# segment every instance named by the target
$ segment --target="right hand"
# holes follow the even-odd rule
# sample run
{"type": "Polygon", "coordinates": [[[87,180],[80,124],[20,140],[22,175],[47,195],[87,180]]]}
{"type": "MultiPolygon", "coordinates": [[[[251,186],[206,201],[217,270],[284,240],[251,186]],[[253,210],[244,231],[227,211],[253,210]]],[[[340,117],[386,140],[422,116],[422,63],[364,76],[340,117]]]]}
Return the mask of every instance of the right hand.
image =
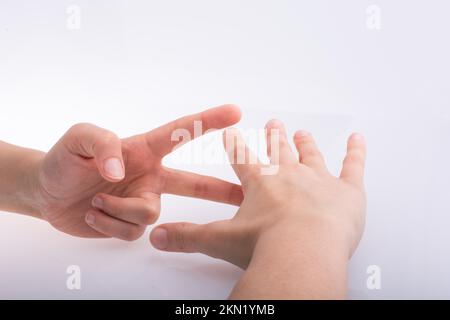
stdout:
{"type": "Polygon", "coordinates": [[[228,137],[224,142],[234,170],[241,181],[244,195],[244,201],[233,219],[201,225],[189,223],[173,223],[160,225],[152,231],[150,239],[154,247],[164,251],[181,252],[198,252],[228,261],[244,269],[249,265],[255,247],[260,239],[267,234],[275,235],[274,239],[295,234],[298,230],[313,229],[316,236],[322,231],[331,232],[342,250],[342,255],[349,258],[357,246],[364,228],[366,201],[363,180],[365,156],[365,142],[361,135],[353,134],[348,141],[348,149],[340,177],[336,178],[328,172],[323,158],[310,134],[303,131],[296,132],[294,139],[299,158],[290,149],[283,125],[278,121],[273,120],[266,125],[269,156],[273,165],[279,165],[277,173],[272,175],[261,175],[261,169],[265,166],[260,163],[249,163],[251,153],[237,130],[233,129],[227,130],[226,134],[236,140],[235,146],[227,145],[228,137]],[[272,156],[272,141],[278,141],[279,160],[272,156]],[[245,151],[246,157],[244,163],[237,163],[238,148],[245,151]],[[272,135],[279,132],[279,140],[274,140],[272,135]]]}

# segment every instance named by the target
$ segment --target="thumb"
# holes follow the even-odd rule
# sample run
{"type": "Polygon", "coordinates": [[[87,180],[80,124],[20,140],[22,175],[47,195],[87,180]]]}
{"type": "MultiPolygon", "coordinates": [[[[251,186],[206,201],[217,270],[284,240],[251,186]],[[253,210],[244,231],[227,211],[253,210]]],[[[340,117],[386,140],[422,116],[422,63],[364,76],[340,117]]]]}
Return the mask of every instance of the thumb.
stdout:
{"type": "Polygon", "coordinates": [[[111,182],[117,182],[121,180],[125,177],[125,169],[122,152],[121,141],[115,134],[109,131],[90,124],[77,124],[68,131],[62,140],[62,141],[66,147],[71,153],[87,159],[94,159],[100,174],[105,179],[111,182]]]}
{"type": "Polygon", "coordinates": [[[202,253],[214,258],[222,259],[231,263],[244,269],[248,266],[252,250],[252,242],[244,236],[247,233],[234,225],[232,220],[224,220],[202,225],[183,222],[164,224],[157,227],[150,233],[150,241],[154,247],[162,251],[192,253],[202,253]]]}
{"type": "Polygon", "coordinates": [[[228,220],[224,221],[220,221],[207,224],[196,224],[183,222],[164,224],[153,229],[150,235],[150,242],[155,248],[164,251],[173,252],[196,253],[202,253],[215,258],[225,259],[227,253],[226,242],[228,220]]]}

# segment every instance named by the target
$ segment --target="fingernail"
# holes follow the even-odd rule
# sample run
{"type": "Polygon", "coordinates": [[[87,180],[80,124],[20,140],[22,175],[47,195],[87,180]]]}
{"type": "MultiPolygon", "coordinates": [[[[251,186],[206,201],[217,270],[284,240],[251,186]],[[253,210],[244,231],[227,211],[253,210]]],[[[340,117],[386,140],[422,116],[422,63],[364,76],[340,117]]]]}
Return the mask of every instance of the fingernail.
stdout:
{"type": "Polygon", "coordinates": [[[93,214],[89,213],[88,213],[85,218],[86,223],[90,225],[94,225],[95,223],[95,216],[93,214]]]}
{"type": "Polygon", "coordinates": [[[266,125],[266,128],[271,128],[275,127],[276,128],[283,127],[283,123],[280,120],[276,119],[272,119],[268,121],[266,125]]]}
{"type": "Polygon", "coordinates": [[[104,167],[105,171],[109,177],[116,179],[120,179],[124,178],[125,175],[123,166],[121,160],[117,158],[110,158],[105,161],[104,167]]]}
{"type": "Polygon", "coordinates": [[[154,230],[152,234],[152,244],[158,249],[163,250],[167,248],[168,246],[168,241],[167,230],[163,228],[158,228],[154,230]]]}
{"type": "Polygon", "coordinates": [[[362,134],[358,133],[354,133],[352,136],[352,138],[353,140],[364,141],[364,136],[362,134]]]}
{"type": "Polygon", "coordinates": [[[305,137],[309,135],[309,132],[305,130],[300,130],[296,132],[296,136],[301,137],[305,137]]]}
{"type": "Polygon", "coordinates": [[[102,209],[103,207],[103,200],[101,198],[95,197],[92,201],[93,208],[94,207],[98,209],[102,209]]]}

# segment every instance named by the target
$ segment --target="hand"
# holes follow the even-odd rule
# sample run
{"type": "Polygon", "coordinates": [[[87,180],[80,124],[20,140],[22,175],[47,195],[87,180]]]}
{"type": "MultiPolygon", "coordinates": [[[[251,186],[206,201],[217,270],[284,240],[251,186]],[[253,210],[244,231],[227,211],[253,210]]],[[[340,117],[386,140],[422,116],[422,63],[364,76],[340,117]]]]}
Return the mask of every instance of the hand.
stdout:
{"type": "Polygon", "coordinates": [[[174,170],[163,167],[161,163],[163,157],[171,152],[180,142],[170,139],[175,129],[186,129],[194,136],[194,121],[202,121],[203,133],[210,128],[220,129],[236,123],[240,118],[240,110],[236,107],[227,105],[179,119],[147,133],[121,140],[113,133],[89,124],[79,124],[72,127],[52,149],[36,163],[37,171],[35,187],[36,201],[41,217],[61,231],[78,237],[113,237],[125,240],[135,240],[143,234],[146,226],[153,223],[158,219],[160,211],[160,194],[165,193],[194,197],[237,205],[242,202],[242,192],[240,186],[213,178],[174,170]]]}
{"type": "MultiPolygon", "coordinates": [[[[266,125],[268,152],[272,165],[278,166],[277,174],[263,176],[260,171],[266,166],[247,160],[255,158],[236,129],[228,129],[224,141],[233,167],[242,184],[244,201],[233,219],[202,225],[187,223],[175,223],[161,225],[153,230],[150,237],[152,244],[158,249],[176,252],[198,252],[228,261],[245,269],[251,260],[258,242],[267,234],[273,234],[275,242],[286,236],[292,244],[296,233],[307,229],[312,230],[313,237],[318,237],[323,230],[332,235],[335,242],[341,242],[344,254],[348,260],[357,245],[363,232],[366,202],[363,181],[365,154],[365,144],[361,135],[355,134],[349,138],[347,154],[340,177],[336,178],[328,172],[323,158],[310,134],[303,131],[297,132],[294,137],[296,148],[300,155],[299,160],[290,149],[283,125],[278,121],[273,120],[266,125]],[[238,161],[239,150],[245,150],[245,161],[238,161]]],[[[301,249],[301,243],[296,247],[301,249]]]]}

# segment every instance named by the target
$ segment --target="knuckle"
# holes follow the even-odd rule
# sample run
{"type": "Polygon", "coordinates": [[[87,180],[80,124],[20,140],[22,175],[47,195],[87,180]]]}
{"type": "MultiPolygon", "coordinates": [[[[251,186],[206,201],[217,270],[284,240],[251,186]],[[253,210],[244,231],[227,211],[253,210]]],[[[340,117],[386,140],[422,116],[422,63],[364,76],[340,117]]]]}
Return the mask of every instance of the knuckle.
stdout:
{"type": "Polygon", "coordinates": [[[155,223],[156,223],[156,222],[159,218],[159,213],[148,217],[147,224],[147,225],[151,225],[155,223]]]}
{"type": "Polygon", "coordinates": [[[102,141],[106,143],[114,141],[119,139],[117,135],[111,131],[105,130],[102,135],[102,141]]]}
{"type": "Polygon", "coordinates": [[[203,178],[201,178],[201,177],[197,179],[194,185],[194,195],[198,197],[200,197],[206,194],[207,188],[207,186],[203,178]]]}
{"type": "Polygon", "coordinates": [[[122,237],[124,241],[134,241],[138,239],[142,236],[145,231],[145,227],[136,226],[132,226],[124,230],[122,237]]]}
{"type": "Polygon", "coordinates": [[[284,147],[289,145],[289,144],[285,136],[283,135],[281,135],[278,140],[278,143],[280,147],[284,147]]]}
{"type": "Polygon", "coordinates": [[[68,134],[76,134],[80,132],[82,132],[93,127],[93,125],[89,123],[78,123],[74,125],[68,130],[68,134]]]}
{"type": "Polygon", "coordinates": [[[143,206],[144,212],[148,214],[154,214],[159,212],[159,203],[148,201],[143,204],[143,206]]]}
{"type": "Polygon", "coordinates": [[[278,135],[280,134],[271,136],[269,140],[268,141],[267,145],[269,153],[271,153],[281,147],[284,147],[288,145],[288,143],[285,136],[283,135],[278,135]]]}
{"type": "Polygon", "coordinates": [[[148,203],[144,205],[143,212],[143,216],[142,221],[143,219],[143,224],[148,225],[150,225],[154,223],[158,219],[160,211],[159,206],[159,204],[148,203]]]}
{"type": "Polygon", "coordinates": [[[355,164],[364,165],[364,158],[362,154],[358,152],[349,152],[345,158],[344,162],[347,163],[355,164]]]}
{"type": "Polygon", "coordinates": [[[174,243],[175,248],[180,251],[186,251],[187,249],[186,236],[186,229],[188,228],[188,224],[186,223],[178,223],[175,229],[173,237],[174,243]]]}
{"type": "Polygon", "coordinates": [[[311,146],[309,147],[304,149],[300,154],[302,158],[323,158],[322,154],[315,146],[311,146]]]}
{"type": "Polygon", "coordinates": [[[78,123],[72,126],[71,129],[73,130],[77,130],[89,128],[93,127],[93,124],[85,122],[81,123],[78,123]]]}
{"type": "Polygon", "coordinates": [[[252,181],[256,182],[260,180],[261,176],[260,171],[253,168],[249,169],[251,170],[244,170],[242,174],[241,175],[241,180],[246,182],[248,181],[252,181]]]}

